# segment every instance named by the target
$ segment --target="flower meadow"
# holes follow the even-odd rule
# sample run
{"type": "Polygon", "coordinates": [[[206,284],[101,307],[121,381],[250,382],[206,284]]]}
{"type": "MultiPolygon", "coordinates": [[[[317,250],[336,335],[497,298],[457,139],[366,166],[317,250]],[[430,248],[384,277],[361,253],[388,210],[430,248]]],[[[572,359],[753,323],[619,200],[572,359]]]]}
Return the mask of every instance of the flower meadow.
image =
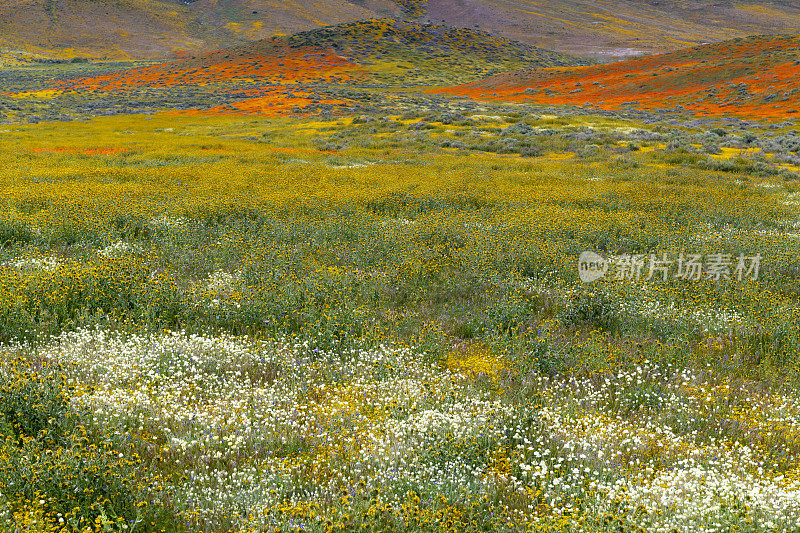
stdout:
{"type": "Polygon", "coordinates": [[[540,102],[577,104],[611,109],[621,106],[634,106],[665,111],[690,109],[696,115],[719,115],[727,112],[763,118],[792,117],[797,111],[797,80],[800,64],[797,35],[765,36],[761,35],[710,44],[661,55],[653,55],[622,62],[601,64],[581,69],[554,69],[511,72],[444,91],[466,94],[482,93],[480,98],[533,99],[540,102]]]}
{"type": "Polygon", "coordinates": [[[273,118],[192,114],[105,117],[71,123],[9,124],[0,135],[0,499],[0,529],[13,532],[507,531],[767,532],[800,530],[800,327],[800,231],[796,125],[723,119],[703,121],[450,101],[420,97],[394,113],[273,118]],[[614,257],[761,257],[758,276],[606,277],[589,284],[578,279],[578,255],[587,250],[614,257]]]}

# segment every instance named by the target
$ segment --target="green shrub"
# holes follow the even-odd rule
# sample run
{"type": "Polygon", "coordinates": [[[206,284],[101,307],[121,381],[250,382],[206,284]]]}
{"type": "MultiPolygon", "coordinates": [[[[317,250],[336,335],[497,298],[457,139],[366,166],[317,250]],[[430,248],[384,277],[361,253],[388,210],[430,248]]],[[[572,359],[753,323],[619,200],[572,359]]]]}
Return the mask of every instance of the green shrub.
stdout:
{"type": "Polygon", "coordinates": [[[572,296],[569,304],[561,316],[562,320],[569,325],[588,326],[594,329],[599,329],[607,331],[613,331],[619,328],[621,319],[619,307],[619,303],[603,292],[596,291],[594,292],[581,292],[572,296]]]}
{"type": "Polygon", "coordinates": [[[43,368],[41,372],[35,371],[23,358],[5,364],[0,378],[0,437],[4,437],[0,444],[0,494],[12,511],[23,509],[38,501],[45,509],[44,515],[56,528],[60,518],[76,531],[101,527],[103,531],[134,531],[149,530],[156,524],[164,525],[164,508],[161,504],[149,505],[144,496],[145,484],[136,478],[141,465],[141,459],[134,454],[130,457],[120,451],[119,443],[84,424],[82,414],[71,403],[65,377],[60,368],[43,368]]]}
{"type": "Polygon", "coordinates": [[[0,247],[5,245],[17,243],[25,243],[33,241],[33,235],[29,228],[23,224],[13,220],[9,221],[0,219],[0,247]]]}
{"type": "Polygon", "coordinates": [[[63,375],[58,374],[47,378],[38,373],[20,369],[24,365],[18,360],[12,367],[11,375],[4,380],[0,389],[0,414],[4,423],[17,445],[22,446],[26,439],[34,439],[49,447],[65,446],[67,437],[78,423],[71,410],[63,375]]]}

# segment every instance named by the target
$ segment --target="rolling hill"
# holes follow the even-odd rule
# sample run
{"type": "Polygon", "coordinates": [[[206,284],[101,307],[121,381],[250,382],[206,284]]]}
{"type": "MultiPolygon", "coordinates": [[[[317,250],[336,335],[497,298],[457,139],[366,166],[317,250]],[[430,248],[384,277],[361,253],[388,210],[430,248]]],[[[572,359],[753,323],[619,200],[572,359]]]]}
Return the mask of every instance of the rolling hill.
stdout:
{"type": "Polygon", "coordinates": [[[0,3],[0,48],[17,49],[63,57],[82,56],[119,59],[127,58],[157,59],[218,49],[278,35],[283,35],[327,25],[375,17],[377,13],[400,15],[400,7],[390,0],[371,0],[359,3],[340,0],[297,0],[277,2],[270,0],[110,0],[9,0],[0,3]]]}
{"type": "Polygon", "coordinates": [[[142,86],[155,87],[220,84],[289,84],[327,82],[358,79],[363,83],[387,85],[440,85],[457,80],[477,79],[493,71],[503,71],[518,68],[566,66],[585,64],[582,60],[474,30],[400,22],[389,19],[374,19],[322,28],[285,37],[275,37],[175,61],[96,76],[65,81],[58,87],[63,90],[123,91],[142,86]]]}
{"type": "Polygon", "coordinates": [[[672,51],[705,43],[711,43],[757,34],[800,33],[800,3],[782,0],[762,2],[757,1],[705,0],[528,0],[432,0],[427,3],[425,18],[457,26],[477,24],[486,31],[543,47],[583,57],[591,57],[603,60],[672,51]]]}
{"type": "Polygon", "coordinates": [[[756,117],[800,117],[800,36],[754,36],[679,51],[620,62],[581,67],[526,70],[504,73],[482,80],[442,91],[446,93],[488,100],[502,100],[546,104],[567,104],[612,109],[628,106],[653,110],[687,110],[700,115],[719,115],[728,114],[756,117]]]}
{"type": "Polygon", "coordinates": [[[471,29],[400,22],[390,19],[375,19],[322,28],[292,35],[272,38],[172,61],[101,73],[91,72],[34,84],[9,94],[14,99],[46,97],[52,99],[52,107],[58,107],[60,99],[73,105],[76,98],[109,101],[108,94],[120,101],[117,108],[131,110],[130,102],[161,102],[147,109],[201,109],[222,112],[242,112],[268,114],[309,112],[303,108],[339,104],[343,101],[335,95],[360,87],[362,91],[385,94],[387,89],[421,89],[448,86],[480,79],[495,72],[525,68],[567,66],[586,64],[583,60],[471,29]]]}
{"type": "Polygon", "coordinates": [[[706,42],[715,42],[748,35],[800,32],[800,6],[795,2],[776,0],[768,2],[733,2],[729,0],[644,0],[537,0],[300,0],[8,0],[0,3],[0,49],[19,50],[63,58],[80,57],[152,59],[190,55],[326,26],[376,18],[390,18],[482,30],[525,43],[580,56],[604,59],[675,50],[706,42]]]}

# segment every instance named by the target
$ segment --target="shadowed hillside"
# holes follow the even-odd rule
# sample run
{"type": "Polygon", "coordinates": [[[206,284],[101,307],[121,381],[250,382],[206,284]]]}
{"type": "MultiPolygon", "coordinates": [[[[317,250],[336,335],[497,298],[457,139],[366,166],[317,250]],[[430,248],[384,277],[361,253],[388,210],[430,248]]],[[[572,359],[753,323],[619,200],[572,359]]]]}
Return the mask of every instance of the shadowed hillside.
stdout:
{"type": "Polygon", "coordinates": [[[65,58],[79,56],[152,59],[199,53],[280,35],[287,35],[320,27],[376,18],[390,18],[482,30],[526,43],[575,55],[604,59],[667,51],[754,34],[800,32],[800,5],[787,1],[757,2],[649,0],[644,2],[629,0],[540,0],[536,2],[512,0],[296,0],[281,2],[270,0],[11,0],[0,3],[0,49],[21,50],[65,58]]]}
{"type": "Polygon", "coordinates": [[[783,0],[764,2],[740,2],[713,0],[680,1],[672,0],[540,0],[536,1],[504,0],[429,0],[424,19],[456,26],[471,26],[476,24],[486,31],[547,48],[585,57],[608,59],[672,51],[700,44],[717,42],[757,34],[800,33],[800,3],[783,0]]]}
{"type": "Polygon", "coordinates": [[[448,93],[490,100],[507,100],[530,103],[583,105],[609,109],[630,106],[647,109],[689,110],[702,115],[731,114],[762,117],[798,116],[800,112],[800,36],[758,36],[698,47],[668,54],[615,63],[565,69],[529,70],[505,73],[459,87],[447,89],[448,93]]]}
{"type": "Polygon", "coordinates": [[[13,0],[0,2],[0,48],[19,49],[62,57],[84,56],[115,58],[136,58],[153,59],[212,50],[278,35],[285,35],[312,28],[374,17],[378,14],[400,16],[400,7],[390,0],[370,0],[365,2],[295,0],[288,2],[276,2],[268,0],[196,0],[189,2],[177,0],[13,0]]]}

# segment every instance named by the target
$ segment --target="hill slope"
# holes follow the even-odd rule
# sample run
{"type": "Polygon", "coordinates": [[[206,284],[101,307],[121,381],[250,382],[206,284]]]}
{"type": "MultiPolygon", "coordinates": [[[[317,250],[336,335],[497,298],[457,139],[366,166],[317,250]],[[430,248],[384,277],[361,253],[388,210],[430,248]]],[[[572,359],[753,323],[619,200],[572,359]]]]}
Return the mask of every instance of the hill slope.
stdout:
{"type": "Polygon", "coordinates": [[[277,37],[213,52],[197,57],[94,77],[67,81],[60,86],[68,90],[88,89],[106,91],[123,91],[142,86],[155,87],[219,84],[287,84],[328,82],[332,80],[359,80],[363,83],[390,85],[439,85],[480,78],[495,69],[506,70],[523,67],[541,67],[579,65],[581,60],[473,30],[398,22],[388,19],[381,19],[344,24],[301,33],[286,37],[277,37]]]}
{"type": "Polygon", "coordinates": [[[599,58],[622,57],[645,52],[661,52],[753,34],[800,32],[800,4],[783,0],[734,3],[726,0],[699,0],[691,2],[675,0],[537,0],[294,0],[288,1],[260,0],[8,0],[0,3],[0,48],[28,51],[66,57],[77,55],[119,58],[162,58],[184,53],[197,53],[324,26],[375,18],[391,17],[468,28],[478,28],[519,41],[576,55],[599,58]]]}
{"type": "Polygon", "coordinates": [[[268,0],[197,0],[193,1],[173,0],[8,0],[0,3],[0,48],[18,49],[64,57],[76,55],[97,57],[155,59],[177,55],[183,52],[196,53],[322,26],[375,17],[377,13],[400,14],[400,7],[390,0],[368,0],[364,2],[349,2],[342,0],[295,0],[283,2],[268,0]]]}
{"type": "Polygon", "coordinates": [[[449,93],[481,99],[553,104],[591,105],[611,110],[626,104],[647,109],[687,109],[699,114],[717,115],[732,114],[759,117],[800,116],[800,36],[757,36],[622,62],[566,69],[545,69],[510,72],[442,91],[449,93]]]}
{"type": "MultiPolygon", "coordinates": [[[[82,72],[70,64],[72,74],[47,81],[34,77],[28,87],[19,82],[8,95],[15,99],[36,99],[46,94],[50,108],[74,108],[77,102],[92,113],[98,112],[98,105],[115,112],[167,109],[200,109],[224,112],[252,112],[269,114],[306,113],[343,103],[342,98],[396,98],[399,94],[385,89],[404,88],[418,95],[418,88],[443,87],[480,79],[494,72],[524,68],[581,65],[586,61],[474,30],[399,22],[389,19],[380,19],[338,25],[305,32],[286,37],[277,37],[174,61],[99,73],[95,63],[88,64],[82,72]]],[[[25,80],[10,73],[9,79],[25,80]]]]}
{"type": "Polygon", "coordinates": [[[667,52],[705,43],[711,43],[757,34],[800,33],[800,4],[789,0],[735,2],[728,0],[538,0],[534,1],[512,0],[429,0],[425,18],[457,26],[479,25],[485,31],[582,57],[609,58],[625,58],[637,55],[667,52]]]}

